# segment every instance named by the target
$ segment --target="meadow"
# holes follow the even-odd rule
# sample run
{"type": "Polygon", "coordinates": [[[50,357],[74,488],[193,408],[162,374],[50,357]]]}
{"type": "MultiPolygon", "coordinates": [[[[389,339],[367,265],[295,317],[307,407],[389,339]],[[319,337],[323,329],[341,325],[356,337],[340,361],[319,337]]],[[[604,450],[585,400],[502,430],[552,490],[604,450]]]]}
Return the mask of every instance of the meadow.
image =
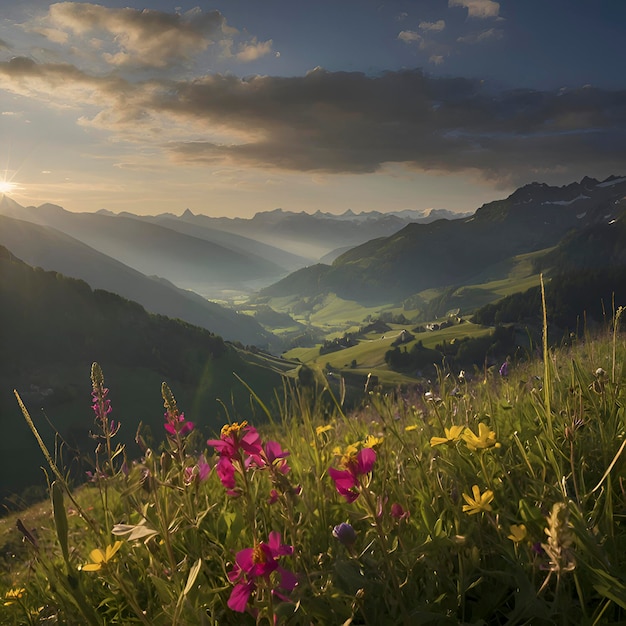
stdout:
{"type": "MultiPolygon", "coordinates": [[[[50,486],[50,502],[3,520],[0,534],[6,566],[0,580],[1,624],[142,624],[147,625],[222,624],[614,624],[626,621],[626,494],[624,490],[626,433],[625,343],[619,328],[620,308],[611,327],[598,337],[582,336],[559,348],[549,349],[545,324],[542,356],[474,372],[442,371],[430,385],[410,391],[370,391],[360,408],[349,413],[320,377],[307,386],[287,379],[275,411],[248,390],[266,418],[252,425],[232,416],[219,433],[200,435],[200,425],[189,422],[168,386],[163,384],[163,443],[133,460],[116,441],[119,429],[115,389],[108,390],[99,364],[92,365],[94,453],[89,483],[75,489],[41,440],[50,486]]],[[[17,394],[25,419],[38,437],[28,410],[17,394]]]]}

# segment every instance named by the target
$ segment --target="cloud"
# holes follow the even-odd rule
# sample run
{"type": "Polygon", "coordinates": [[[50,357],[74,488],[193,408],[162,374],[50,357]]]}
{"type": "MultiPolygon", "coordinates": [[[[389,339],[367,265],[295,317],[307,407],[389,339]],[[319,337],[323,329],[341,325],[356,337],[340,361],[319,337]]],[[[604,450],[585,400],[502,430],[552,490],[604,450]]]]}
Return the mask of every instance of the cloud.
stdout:
{"type": "Polygon", "coordinates": [[[199,7],[183,13],[167,13],[149,9],[139,10],[131,8],[116,9],[88,3],[62,2],[50,5],[47,15],[40,19],[27,25],[29,29],[40,33],[55,43],[67,43],[72,36],[81,39],[83,43],[98,49],[105,43],[110,50],[102,52],[102,57],[109,65],[118,66],[149,67],[162,68],[183,62],[204,51],[212,44],[231,40],[235,30],[227,26],[225,18],[218,10],[203,12],[199,7]]]}
{"type": "Polygon", "coordinates": [[[258,42],[255,36],[249,43],[241,44],[237,53],[234,55],[237,60],[247,62],[254,61],[272,52],[273,41],[269,40],[265,42],[258,42]]]}
{"type": "Polygon", "coordinates": [[[476,44],[491,40],[498,40],[504,38],[504,32],[500,29],[491,28],[478,32],[470,33],[460,37],[456,40],[461,43],[472,44],[476,44]]]}
{"type": "Polygon", "coordinates": [[[468,9],[468,17],[473,18],[485,19],[488,18],[497,18],[499,14],[500,4],[492,0],[449,0],[448,5],[450,7],[460,7],[468,9]]]}
{"type": "Polygon", "coordinates": [[[445,29],[445,21],[441,19],[435,22],[426,22],[424,21],[419,23],[419,27],[421,30],[433,32],[439,32],[445,29]]]}
{"type": "Polygon", "coordinates": [[[330,72],[319,68],[297,77],[208,75],[189,80],[154,80],[131,83],[113,75],[93,77],[67,64],[39,64],[21,57],[0,64],[0,83],[8,90],[47,102],[72,100],[81,117],[81,122],[108,130],[115,141],[136,142],[149,150],[165,152],[174,163],[227,165],[273,170],[334,174],[375,172],[394,162],[419,171],[469,172],[507,186],[539,179],[556,183],[588,174],[597,176],[626,171],[626,91],[611,91],[593,88],[555,92],[524,90],[493,93],[481,81],[462,78],[435,78],[417,70],[389,72],[376,76],[355,72],[330,72]]]}
{"type": "Polygon", "coordinates": [[[405,30],[400,32],[397,37],[400,40],[408,44],[421,41],[422,37],[418,33],[414,31],[405,30]]]}

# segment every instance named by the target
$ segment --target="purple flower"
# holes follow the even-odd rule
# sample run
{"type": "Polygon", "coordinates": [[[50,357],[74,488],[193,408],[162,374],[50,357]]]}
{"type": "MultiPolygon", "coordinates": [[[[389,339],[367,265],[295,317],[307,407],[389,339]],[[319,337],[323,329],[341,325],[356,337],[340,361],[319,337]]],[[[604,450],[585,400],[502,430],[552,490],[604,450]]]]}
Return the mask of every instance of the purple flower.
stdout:
{"type": "Polygon", "coordinates": [[[509,368],[508,361],[504,361],[506,362],[503,362],[499,370],[499,374],[503,377],[509,376],[508,375],[508,370],[509,368]]]}
{"type": "Polygon", "coordinates": [[[333,536],[342,544],[348,546],[352,546],[355,542],[357,537],[355,531],[351,525],[347,523],[342,523],[335,526],[332,531],[333,536]]]}

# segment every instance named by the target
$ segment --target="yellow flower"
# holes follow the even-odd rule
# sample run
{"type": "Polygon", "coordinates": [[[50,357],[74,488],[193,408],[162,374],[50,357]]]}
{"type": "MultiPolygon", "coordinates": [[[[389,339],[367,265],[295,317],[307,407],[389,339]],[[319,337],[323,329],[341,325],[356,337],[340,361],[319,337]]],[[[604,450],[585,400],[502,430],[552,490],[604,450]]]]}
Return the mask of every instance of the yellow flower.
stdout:
{"type": "Polygon", "coordinates": [[[470,515],[481,513],[487,511],[492,511],[490,504],[495,496],[491,490],[487,490],[481,495],[478,485],[472,486],[473,498],[464,493],[462,495],[467,504],[462,507],[463,512],[466,512],[470,515]]]}
{"type": "Polygon", "coordinates": [[[374,448],[378,446],[383,443],[384,437],[376,437],[372,435],[368,435],[363,442],[363,448],[374,448]]]}
{"type": "Polygon", "coordinates": [[[25,592],[25,588],[15,588],[7,591],[5,595],[5,599],[4,606],[8,606],[14,603],[17,599],[23,598],[22,597],[25,592]]]}
{"type": "Polygon", "coordinates": [[[462,426],[455,425],[450,428],[444,428],[445,437],[432,437],[429,444],[433,447],[437,445],[445,444],[449,446],[453,446],[457,442],[459,441],[465,427],[462,426]]]}
{"type": "Polygon", "coordinates": [[[479,449],[484,449],[492,447],[500,447],[500,444],[496,440],[496,433],[490,430],[486,424],[481,422],[478,426],[479,431],[477,436],[471,429],[466,428],[462,436],[470,450],[475,451],[479,449]]]}
{"type": "Polygon", "coordinates": [[[316,427],[316,435],[318,436],[333,429],[334,428],[331,424],[327,424],[325,425],[316,427]]]}
{"type": "Polygon", "coordinates": [[[417,429],[417,425],[415,424],[411,424],[413,425],[407,425],[404,430],[406,431],[404,432],[410,432],[417,429]]]}
{"type": "Polygon", "coordinates": [[[526,538],[527,534],[527,530],[525,524],[517,525],[514,524],[510,526],[510,533],[507,538],[517,544],[521,542],[526,538]]]}
{"type": "Polygon", "coordinates": [[[87,564],[83,565],[82,570],[87,571],[96,571],[101,569],[102,565],[109,563],[120,548],[123,543],[120,541],[116,541],[112,546],[110,545],[106,547],[105,552],[99,549],[95,549],[90,552],[90,558],[92,562],[87,564]]]}
{"type": "Polygon", "coordinates": [[[240,422],[242,423],[235,422],[231,424],[227,424],[222,427],[220,435],[222,439],[229,437],[238,435],[242,430],[246,428],[248,424],[247,421],[240,422]]]}
{"type": "Polygon", "coordinates": [[[340,456],[341,456],[339,463],[342,466],[347,468],[354,462],[357,456],[359,449],[358,444],[349,444],[342,453],[340,449],[336,448],[334,452],[340,456]]]}

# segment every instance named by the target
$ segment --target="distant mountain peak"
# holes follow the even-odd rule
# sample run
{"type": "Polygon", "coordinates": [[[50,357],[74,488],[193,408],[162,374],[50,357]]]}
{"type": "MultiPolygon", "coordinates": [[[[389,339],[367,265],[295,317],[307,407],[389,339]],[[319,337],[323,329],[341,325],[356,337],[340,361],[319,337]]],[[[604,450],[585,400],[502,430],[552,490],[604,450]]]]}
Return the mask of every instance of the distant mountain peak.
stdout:
{"type": "Polygon", "coordinates": [[[191,218],[195,217],[194,213],[188,208],[183,212],[184,213],[180,216],[183,218],[191,218]]]}

